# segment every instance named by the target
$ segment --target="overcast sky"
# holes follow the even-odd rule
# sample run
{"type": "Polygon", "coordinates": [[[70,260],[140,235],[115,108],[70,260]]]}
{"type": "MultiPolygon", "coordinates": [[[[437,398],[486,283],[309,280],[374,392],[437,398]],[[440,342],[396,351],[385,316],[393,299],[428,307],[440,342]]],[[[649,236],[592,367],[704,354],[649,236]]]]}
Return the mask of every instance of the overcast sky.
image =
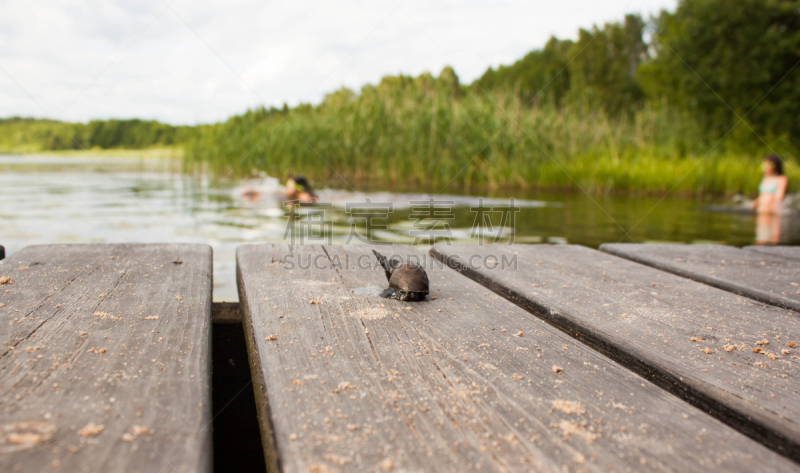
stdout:
{"type": "Polygon", "coordinates": [[[576,39],[578,28],[622,19],[629,11],[649,15],[663,8],[674,9],[677,0],[519,0],[493,1],[375,0],[291,1],[127,0],[123,1],[27,0],[0,0],[0,116],[20,115],[82,121],[97,118],[150,118],[177,124],[212,123],[261,104],[278,106],[306,102],[318,103],[326,93],[343,86],[357,89],[365,83],[376,83],[383,75],[401,73],[415,75],[427,70],[436,74],[446,65],[452,65],[463,82],[471,82],[490,66],[511,63],[532,49],[541,48],[550,36],[576,39]]]}

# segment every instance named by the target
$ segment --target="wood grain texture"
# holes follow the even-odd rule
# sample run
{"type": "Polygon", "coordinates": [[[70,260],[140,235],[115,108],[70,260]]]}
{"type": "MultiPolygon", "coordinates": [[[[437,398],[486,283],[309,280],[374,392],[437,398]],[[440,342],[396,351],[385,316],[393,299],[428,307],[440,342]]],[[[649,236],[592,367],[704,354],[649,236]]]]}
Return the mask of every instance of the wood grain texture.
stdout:
{"type": "MultiPolygon", "coordinates": [[[[431,282],[431,296],[428,301],[413,303],[378,298],[377,292],[388,284],[369,247],[292,247],[276,245],[241,245],[236,253],[241,305],[268,466],[283,472],[334,471],[681,471],[799,471],[795,464],[730,428],[443,265],[425,262],[431,282]]],[[[415,250],[396,246],[379,250],[387,254],[415,255],[424,260],[415,250]]]]}
{"type": "Polygon", "coordinates": [[[0,288],[0,471],[202,472],[211,470],[210,387],[211,247],[204,245],[52,245],[27,247],[0,262],[0,274],[13,280],[0,288]]]}
{"type": "Polygon", "coordinates": [[[796,313],[768,305],[614,256],[583,247],[562,245],[472,246],[437,246],[431,250],[438,258],[447,258],[448,263],[569,334],[587,343],[663,387],[757,440],[796,460],[800,458],[800,398],[800,370],[797,363],[800,340],[800,319],[796,313]],[[491,255],[517,260],[517,269],[493,270],[468,265],[469,257],[491,255]]]}
{"type": "Polygon", "coordinates": [[[766,303],[800,312],[800,262],[784,258],[722,245],[650,244],[603,244],[599,250],[612,254],[704,283],[728,291],[766,303]]]}
{"type": "Polygon", "coordinates": [[[766,254],[777,257],[795,261],[800,261],[800,246],[748,246],[743,249],[766,254]]]}
{"type": "Polygon", "coordinates": [[[214,302],[212,305],[212,324],[241,324],[241,316],[238,302],[214,302]]]}

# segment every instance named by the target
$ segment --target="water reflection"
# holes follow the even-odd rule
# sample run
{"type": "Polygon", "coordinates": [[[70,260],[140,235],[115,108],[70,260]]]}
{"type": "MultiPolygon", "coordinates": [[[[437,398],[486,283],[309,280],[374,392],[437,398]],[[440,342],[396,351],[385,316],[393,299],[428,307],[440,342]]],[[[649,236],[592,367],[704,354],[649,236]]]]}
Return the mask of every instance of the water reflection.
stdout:
{"type": "Polygon", "coordinates": [[[782,214],[777,215],[773,213],[759,213],[756,218],[756,232],[755,243],[761,245],[773,245],[783,243],[782,234],[782,229],[789,229],[791,222],[790,215],[782,214]]]}
{"type": "MultiPolygon", "coordinates": [[[[287,220],[280,196],[283,189],[277,179],[262,177],[248,183],[221,181],[181,174],[179,162],[128,158],[0,157],[0,244],[5,245],[9,254],[31,244],[104,242],[207,243],[214,247],[215,300],[237,300],[235,280],[235,248],[242,242],[286,242],[287,220]],[[258,189],[258,195],[243,193],[248,187],[258,189]]],[[[451,202],[445,226],[433,228],[429,235],[457,242],[478,243],[495,241],[525,243],[575,243],[595,247],[604,242],[635,241],[717,242],[742,246],[758,242],[800,244],[800,229],[796,220],[788,217],[765,222],[746,212],[707,210],[714,202],[680,199],[609,196],[589,198],[579,193],[530,192],[523,194],[495,194],[483,196],[435,195],[436,202],[451,202]],[[519,209],[512,222],[498,214],[482,215],[478,208],[508,206],[511,196],[519,209]]],[[[424,202],[435,194],[365,189],[319,189],[320,200],[330,207],[299,207],[296,223],[309,221],[310,213],[323,208],[326,226],[314,235],[322,241],[336,244],[357,243],[362,240],[427,245],[431,239],[419,235],[432,220],[413,218],[415,202],[424,202]],[[375,204],[390,204],[389,208],[376,208],[375,204]]]]}

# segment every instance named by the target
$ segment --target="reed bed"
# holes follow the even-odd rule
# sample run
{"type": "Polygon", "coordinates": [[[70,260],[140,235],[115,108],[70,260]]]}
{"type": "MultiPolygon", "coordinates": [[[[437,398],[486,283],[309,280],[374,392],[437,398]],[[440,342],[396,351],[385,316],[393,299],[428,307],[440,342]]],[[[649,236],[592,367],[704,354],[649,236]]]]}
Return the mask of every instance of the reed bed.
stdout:
{"type": "Polygon", "coordinates": [[[758,185],[760,157],[775,151],[788,157],[787,167],[790,177],[799,178],[793,150],[787,137],[764,137],[765,144],[743,122],[725,137],[712,136],[690,114],[672,109],[664,103],[646,105],[631,113],[615,117],[578,105],[529,107],[512,93],[489,94],[451,86],[427,75],[403,82],[364,87],[359,95],[345,89],[327,96],[320,106],[301,106],[291,110],[257,109],[205,129],[187,144],[183,162],[188,171],[204,170],[222,176],[242,176],[259,170],[281,178],[295,173],[338,186],[358,182],[391,187],[420,187],[436,192],[443,189],[554,188],[600,192],[623,191],[663,192],[668,190],[683,194],[715,194],[754,193],[758,185]]]}

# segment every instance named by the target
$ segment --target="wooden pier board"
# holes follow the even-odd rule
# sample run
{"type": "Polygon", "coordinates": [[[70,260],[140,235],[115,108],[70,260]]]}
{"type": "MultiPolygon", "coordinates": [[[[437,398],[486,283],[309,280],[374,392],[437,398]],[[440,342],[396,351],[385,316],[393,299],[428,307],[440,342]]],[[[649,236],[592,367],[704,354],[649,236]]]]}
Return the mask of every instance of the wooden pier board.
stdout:
{"type": "Polygon", "coordinates": [[[55,245],[27,247],[0,262],[0,277],[10,278],[0,285],[0,471],[202,472],[211,470],[210,385],[211,248],[205,245],[55,245]]]}
{"type": "Polygon", "coordinates": [[[744,249],[777,257],[800,262],[800,246],[746,246],[744,249]]]}
{"type": "MultiPolygon", "coordinates": [[[[488,290],[440,264],[427,265],[432,290],[428,301],[412,303],[383,299],[376,294],[387,282],[369,247],[292,247],[277,245],[240,245],[236,256],[242,310],[267,462],[276,471],[296,472],[369,471],[708,471],[799,471],[798,466],[559,331],[488,290]]],[[[412,255],[425,259],[413,249],[394,246],[380,250],[388,254],[412,255]]]]}
{"type": "Polygon", "coordinates": [[[431,251],[437,257],[525,308],[574,337],[585,342],[665,388],[754,438],[796,460],[800,459],[800,371],[798,364],[800,337],[800,317],[795,312],[768,305],[592,249],[573,245],[455,246],[436,245],[431,251]],[[469,259],[494,262],[489,255],[517,262],[516,269],[490,269],[469,264],[469,259]]]}
{"type": "Polygon", "coordinates": [[[777,256],[721,245],[651,244],[603,244],[599,250],[612,254],[704,283],[725,290],[763,302],[794,310],[800,312],[800,262],[777,256]]]}

